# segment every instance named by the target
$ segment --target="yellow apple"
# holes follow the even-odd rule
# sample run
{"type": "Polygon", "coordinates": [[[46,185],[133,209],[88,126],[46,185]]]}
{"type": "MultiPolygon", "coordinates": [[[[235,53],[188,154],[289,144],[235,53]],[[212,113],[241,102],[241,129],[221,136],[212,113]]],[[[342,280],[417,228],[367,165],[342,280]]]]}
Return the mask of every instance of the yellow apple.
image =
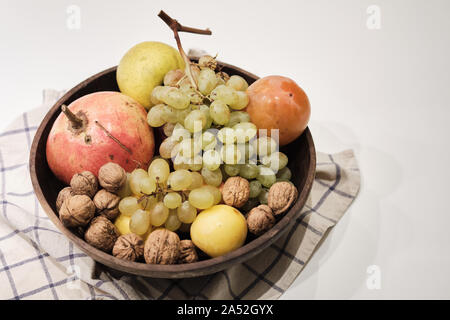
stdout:
{"type": "Polygon", "coordinates": [[[123,57],[118,65],[116,77],[119,88],[121,92],[131,97],[148,109],[152,106],[150,99],[152,91],[154,87],[162,84],[164,76],[168,71],[176,69],[184,69],[185,64],[179,52],[174,48],[166,44],[160,42],[146,41],[138,44],[131,48],[123,57]]]}
{"type": "Polygon", "coordinates": [[[201,212],[192,224],[190,232],[193,243],[205,253],[212,257],[220,256],[232,251],[240,247],[244,244],[247,234],[247,225],[245,217],[236,209],[227,205],[216,205],[201,212]]]}

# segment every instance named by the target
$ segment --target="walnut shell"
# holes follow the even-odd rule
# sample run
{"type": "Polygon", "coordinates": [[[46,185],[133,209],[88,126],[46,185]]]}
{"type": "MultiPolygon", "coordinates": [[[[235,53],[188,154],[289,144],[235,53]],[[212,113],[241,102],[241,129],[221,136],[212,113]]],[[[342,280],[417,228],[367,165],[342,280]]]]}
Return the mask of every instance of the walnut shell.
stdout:
{"type": "Polygon", "coordinates": [[[98,184],[97,179],[94,174],[89,171],[83,171],[85,172],[75,174],[70,181],[70,185],[74,194],[79,195],[86,195],[91,198],[95,195],[98,189],[98,184]]]}
{"type": "Polygon", "coordinates": [[[125,170],[119,165],[113,162],[109,162],[102,166],[99,170],[98,176],[99,184],[106,190],[113,193],[117,193],[127,180],[127,176],[125,170]]]}
{"type": "Polygon", "coordinates": [[[57,197],[56,204],[57,211],[59,212],[60,209],[64,201],[69,197],[73,196],[74,194],[71,187],[65,187],[59,192],[57,197]]]}
{"type": "Polygon", "coordinates": [[[179,245],[179,249],[180,251],[178,259],[178,263],[190,263],[194,262],[198,260],[198,255],[195,246],[191,240],[181,240],[179,245]]]}
{"type": "Polygon", "coordinates": [[[259,235],[263,233],[272,228],[276,221],[274,216],[270,207],[266,205],[259,205],[251,210],[247,215],[246,219],[247,219],[248,230],[255,235],[259,235]]]}
{"type": "Polygon", "coordinates": [[[109,220],[103,216],[96,216],[91,222],[87,230],[84,235],[86,242],[100,250],[107,252],[111,252],[118,237],[119,237],[119,233],[117,229],[113,223],[109,220]]]}
{"type": "Polygon", "coordinates": [[[114,220],[120,213],[118,207],[120,201],[120,197],[103,189],[97,192],[93,199],[94,204],[96,207],[98,214],[104,216],[110,220],[114,220]]]}
{"type": "Polygon", "coordinates": [[[223,186],[222,193],[225,204],[238,208],[242,207],[246,203],[249,198],[250,191],[250,187],[249,183],[246,179],[236,176],[238,177],[232,177],[228,178],[223,186]]]}
{"type": "Polygon", "coordinates": [[[274,215],[278,215],[288,210],[289,208],[297,198],[298,192],[296,188],[292,183],[286,182],[278,182],[273,184],[269,190],[268,197],[268,205],[272,210],[274,215]]]}
{"type": "Polygon", "coordinates": [[[131,234],[122,235],[117,239],[114,245],[112,252],[115,257],[122,259],[131,261],[135,261],[139,260],[143,257],[144,251],[144,242],[142,238],[136,234],[130,233],[131,234]]]}
{"type": "Polygon", "coordinates": [[[144,256],[146,263],[153,264],[172,264],[176,263],[179,255],[179,251],[180,239],[176,233],[164,228],[160,228],[153,231],[148,237],[145,243],[144,250],[144,256]]]}
{"type": "Polygon", "coordinates": [[[84,195],[73,195],[75,196],[68,197],[63,203],[59,211],[59,217],[63,224],[67,227],[72,228],[79,227],[83,227],[87,225],[95,215],[95,206],[92,200],[88,196],[84,195]]]}

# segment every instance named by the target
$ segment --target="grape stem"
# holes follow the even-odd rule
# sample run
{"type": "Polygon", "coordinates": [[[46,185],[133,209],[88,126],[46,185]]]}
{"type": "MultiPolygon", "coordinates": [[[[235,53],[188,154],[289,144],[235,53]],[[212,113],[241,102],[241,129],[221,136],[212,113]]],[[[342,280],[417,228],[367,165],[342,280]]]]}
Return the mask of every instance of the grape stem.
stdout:
{"type": "Polygon", "coordinates": [[[162,9],[158,15],[172,30],[174,34],[175,40],[176,40],[178,49],[186,65],[186,74],[195,90],[199,89],[198,88],[197,84],[192,74],[191,66],[191,62],[182,47],[180,38],[178,32],[187,32],[191,33],[207,35],[211,35],[213,33],[208,29],[200,29],[188,27],[182,25],[176,20],[167,15],[162,9]]]}

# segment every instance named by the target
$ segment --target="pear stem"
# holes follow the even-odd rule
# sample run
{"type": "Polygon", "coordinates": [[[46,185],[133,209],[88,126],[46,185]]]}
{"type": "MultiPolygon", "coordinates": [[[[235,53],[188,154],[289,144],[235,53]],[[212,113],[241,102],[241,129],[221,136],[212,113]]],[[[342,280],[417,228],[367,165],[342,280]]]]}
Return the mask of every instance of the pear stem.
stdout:
{"type": "Polygon", "coordinates": [[[186,66],[186,73],[193,87],[197,90],[198,88],[197,84],[192,74],[191,66],[191,62],[182,47],[178,32],[187,32],[191,33],[207,35],[211,35],[213,33],[208,29],[200,29],[188,27],[181,25],[177,20],[173,19],[162,10],[158,15],[172,30],[176,41],[179,52],[185,62],[186,66]]]}
{"type": "Polygon", "coordinates": [[[61,107],[62,112],[65,114],[71,123],[73,128],[76,129],[80,128],[83,124],[83,120],[75,115],[67,106],[63,104],[61,107]]]}

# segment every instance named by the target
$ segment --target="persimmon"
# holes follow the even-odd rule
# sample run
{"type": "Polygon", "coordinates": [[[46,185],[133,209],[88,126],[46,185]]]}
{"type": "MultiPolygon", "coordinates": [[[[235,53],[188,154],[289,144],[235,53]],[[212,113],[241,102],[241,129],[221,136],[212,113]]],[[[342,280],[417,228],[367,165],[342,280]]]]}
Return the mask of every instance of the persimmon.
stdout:
{"type": "Polygon", "coordinates": [[[307,126],[310,116],[310,102],[305,92],[292,79],[281,76],[267,76],[256,81],[248,87],[247,92],[249,99],[249,103],[246,110],[250,116],[251,121],[256,125],[258,129],[267,129],[270,136],[270,129],[279,129],[279,142],[281,147],[293,141],[303,133],[307,126]]]}

